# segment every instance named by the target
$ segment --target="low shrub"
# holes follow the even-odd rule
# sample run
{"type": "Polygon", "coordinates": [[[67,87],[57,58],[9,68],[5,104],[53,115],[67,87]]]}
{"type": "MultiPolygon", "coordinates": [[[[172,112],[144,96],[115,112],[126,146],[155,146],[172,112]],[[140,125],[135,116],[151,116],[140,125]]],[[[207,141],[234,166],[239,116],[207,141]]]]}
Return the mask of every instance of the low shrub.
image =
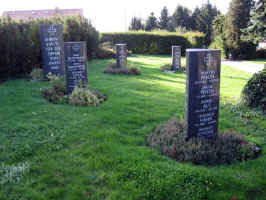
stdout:
{"type": "Polygon", "coordinates": [[[49,88],[41,89],[42,96],[48,100],[48,101],[53,103],[56,104],[63,104],[67,103],[72,105],[75,106],[89,106],[91,105],[96,106],[103,102],[107,100],[107,96],[106,96],[95,90],[89,89],[88,87],[82,88],[76,87],[70,95],[67,95],[66,82],[66,81],[65,77],[60,77],[49,73],[47,77],[50,81],[52,86],[49,88]]]}
{"type": "Polygon", "coordinates": [[[104,70],[104,73],[109,74],[114,74],[118,75],[116,74],[123,75],[141,75],[141,73],[140,69],[134,66],[130,66],[130,65],[125,67],[117,68],[116,63],[110,63],[108,67],[104,70]]]}
{"type": "Polygon", "coordinates": [[[94,56],[94,58],[101,59],[107,59],[114,58],[116,57],[116,53],[113,46],[110,42],[104,42],[103,44],[102,42],[96,50],[94,56]]]}
{"type": "Polygon", "coordinates": [[[48,74],[47,78],[51,81],[52,85],[52,87],[43,89],[41,90],[42,96],[48,100],[50,102],[57,104],[62,104],[67,103],[68,100],[66,86],[66,81],[65,77],[60,77],[50,74],[48,74]]]}
{"type": "MultiPolygon", "coordinates": [[[[172,71],[172,65],[170,64],[166,64],[160,67],[160,71],[164,72],[171,71],[172,71]]],[[[177,72],[185,72],[185,67],[183,66],[181,66],[178,70],[177,72]]]]}
{"type": "Polygon", "coordinates": [[[35,68],[31,71],[30,76],[32,80],[40,80],[44,78],[43,73],[43,69],[39,68],[35,68]]]}
{"type": "Polygon", "coordinates": [[[263,112],[266,113],[266,65],[265,65],[263,70],[257,73],[253,74],[253,75],[247,83],[243,89],[241,99],[242,103],[250,107],[257,107],[261,109],[262,109],[263,112]]]}
{"type": "Polygon", "coordinates": [[[74,106],[88,106],[90,105],[97,106],[100,102],[96,95],[95,95],[87,88],[79,88],[77,86],[69,96],[69,104],[70,104],[74,106]]]}
{"type": "Polygon", "coordinates": [[[209,139],[197,138],[192,138],[188,141],[185,141],[185,130],[184,123],[175,118],[168,121],[165,125],[161,125],[156,128],[147,138],[147,144],[151,147],[159,150],[162,154],[181,162],[185,162],[187,161],[197,165],[211,165],[226,164],[230,164],[237,161],[244,161],[255,158],[259,155],[260,149],[253,143],[247,141],[245,137],[232,132],[228,133],[224,133],[218,134],[217,138],[213,140],[209,139]]]}

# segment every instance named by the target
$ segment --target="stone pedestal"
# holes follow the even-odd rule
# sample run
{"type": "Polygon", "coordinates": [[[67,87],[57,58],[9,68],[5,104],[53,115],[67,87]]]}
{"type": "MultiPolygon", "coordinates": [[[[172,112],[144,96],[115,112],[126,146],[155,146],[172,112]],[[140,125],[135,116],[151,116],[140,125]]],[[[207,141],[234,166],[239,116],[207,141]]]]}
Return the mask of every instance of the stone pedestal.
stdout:
{"type": "Polygon", "coordinates": [[[200,49],[188,49],[186,52],[187,65],[186,68],[187,79],[186,88],[186,133],[187,139],[193,137],[214,138],[217,136],[218,124],[219,102],[220,90],[220,74],[221,58],[221,54],[220,50],[200,49]]]}
{"type": "Polygon", "coordinates": [[[88,76],[87,67],[88,69],[87,53],[86,42],[66,42],[64,43],[65,49],[65,55],[66,69],[67,89],[67,93],[69,94],[73,91],[75,87],[86,87],[88,83],[88,76]]]}
{"type": "Polygon", "coordinates": [[[125,66],[127,66],[127,55],[128,53],[127,48],[127,44],[116,44],[116,54],[117,68],[127,67],[125,66]]]}
{"type": "Polygon", "coordinates": [[[172,68],[171,70],[176,72],[177,71],[181,68],[181,46],[172,46],[172,68]]]}
{"type": "Polygon", "coordinates": [[[41,46],[43,63],[44,67],[43,68],[45,78],[50,71],[53,75],[61,76],[65,74],[64,52],[63,30],[63,25],[59,24],[42,24],[40,27],[40,32],[41,46]]]}

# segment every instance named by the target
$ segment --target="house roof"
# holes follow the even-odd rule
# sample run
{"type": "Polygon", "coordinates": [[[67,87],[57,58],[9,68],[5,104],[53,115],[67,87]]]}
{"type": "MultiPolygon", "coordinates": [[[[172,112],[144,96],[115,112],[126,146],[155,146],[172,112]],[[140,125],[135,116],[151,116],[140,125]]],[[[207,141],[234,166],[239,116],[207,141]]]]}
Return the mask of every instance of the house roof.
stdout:
{"type": "Polygon", "coordinates": [[[12,19],[18,20],[22,20],[26,21],[32,18],[33,19],[45,19],[53,17],[59,15],[68,16],[75,15],[79,15],[83,17],[83,9],[64,9],[54,8],[56,9],[42,10],[33,10],[15,11],[4,11],[2,16],[8,16],[12,19]]]}

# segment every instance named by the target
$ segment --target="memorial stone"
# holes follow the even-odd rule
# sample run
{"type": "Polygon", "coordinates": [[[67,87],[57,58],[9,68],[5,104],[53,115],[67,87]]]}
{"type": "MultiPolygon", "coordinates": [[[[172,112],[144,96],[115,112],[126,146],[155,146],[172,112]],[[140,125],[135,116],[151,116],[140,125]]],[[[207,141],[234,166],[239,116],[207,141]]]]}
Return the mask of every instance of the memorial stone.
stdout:
{"type": "Polygon", "coordinates": [[[59,24],[41,24],[40,29],[41,48],[44,67],[44,76],[46,77],[49,72],[55,75],[60,76],[65,74],[64,52],[63,30],[63,25],[59,24]]]}
{"type": "Polygon", "coordinates": [[[186,70],[187,77],[186,90],[186,138],[187,140],[192,137],[213,138],[217,137],[218,125],[219,104],[220,88],[220,74],[221,58],[221,54],[220,50],[200,49],[187,49],[186,52],[187,65],[186,70]]]}
{"type": "Polygon", "coordinates": [[[128,52],[127,49],[127,45],[125,44],[116,44],[116,52],[117,68],[119,68],[126,67],[127,65],[127,56],[128,52]]]}
{"type": "Polygon", "coordinates": [[[65,53],[66,72],[67,86],[67,93],[69,94],[73,91],[75,87],[86,87],[88,82],[88,78],[87,65],[88,67],[87,55],[86,42],[66,42],[64,43],[65,53]]]}
{"type": "Polygon", "coordinates": [[[181,46],[172,46],[172,71],[178,71],[181,67],[181,46]]]}

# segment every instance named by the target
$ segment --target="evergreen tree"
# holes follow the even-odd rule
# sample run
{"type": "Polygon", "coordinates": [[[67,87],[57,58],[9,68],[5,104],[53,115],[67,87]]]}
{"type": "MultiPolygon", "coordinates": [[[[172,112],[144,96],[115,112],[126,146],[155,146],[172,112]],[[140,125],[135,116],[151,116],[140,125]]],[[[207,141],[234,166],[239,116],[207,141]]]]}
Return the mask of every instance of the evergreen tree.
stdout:
{"type": "Polygon", "coordinates": [[[248,27],[244,29],[242,29],[243,34],[242,39],[246,40],[247,41],[251,41],[255,44],[257,44],[257,43],[265,40],[266,38],[266,0],[258,0],[255,5],[255,7],[251,9],[251,11],[250,16],[251,14],[250,20],[248,24],[248,27]]]}
{"type": "Polygon", "coordinates": [[[131,21],[130,25],[129,30],[139,30],[144,29],[144,27],[142,23],[140,18],[134,17],[131,19],[131,21]]]}
{"type": "Polygon", "coordinates": [[[191,23],[191,15],[190,17],[191,11],[189,9],[180,5],[178,5],[174,13],[173,14],[173,20],[176,28],[177,27],[185,27],[186,29],[190,29],[192,28],[191,23]]]}
{"type": "Polygon", "coordinates": [[[145,30],[147,31],[151,31],[157,28],[158,28],[157,18],[155,16],[153,12],[152,12],[148,18],[145,25],[145,30]]]}
{"type": "Polygon", "coordinates": [[[202,5],[202,7],[200,8],[196,8],[193,13],[192,15],[192,19],[193,29],[204,33],[205,35],[205,41],[206,45],[209,45],[211,43],[212,35],[212,23],[215,17],[220,14],[219,10],[208,1],[207,2],[207,3],[202,5]]]}
{"type": "Polygon", "coordinates": [[[168,11],[167,7],[164,7],[161,11],[161,15],[159,19],[158,25],[160,29],[164,29],[165,30],[167,29],[170,18],[169,19],[168,11]]]}
{"type": "Polygon", "coordinates": [[[231,53],[232,57],[235,59],[239,58],[243,58],[247,56],[252,56],[252,51],[254,50],[254,46],[241,40],[241,36],[242,34],[241,29],[243,29],[247,28],[248,23],[250,19],[250,12],[254,2],[253,0],[232,0],[228,13],[226,17],[224,37],[226,38],[226,46],[227,54],[231,53]]]}

